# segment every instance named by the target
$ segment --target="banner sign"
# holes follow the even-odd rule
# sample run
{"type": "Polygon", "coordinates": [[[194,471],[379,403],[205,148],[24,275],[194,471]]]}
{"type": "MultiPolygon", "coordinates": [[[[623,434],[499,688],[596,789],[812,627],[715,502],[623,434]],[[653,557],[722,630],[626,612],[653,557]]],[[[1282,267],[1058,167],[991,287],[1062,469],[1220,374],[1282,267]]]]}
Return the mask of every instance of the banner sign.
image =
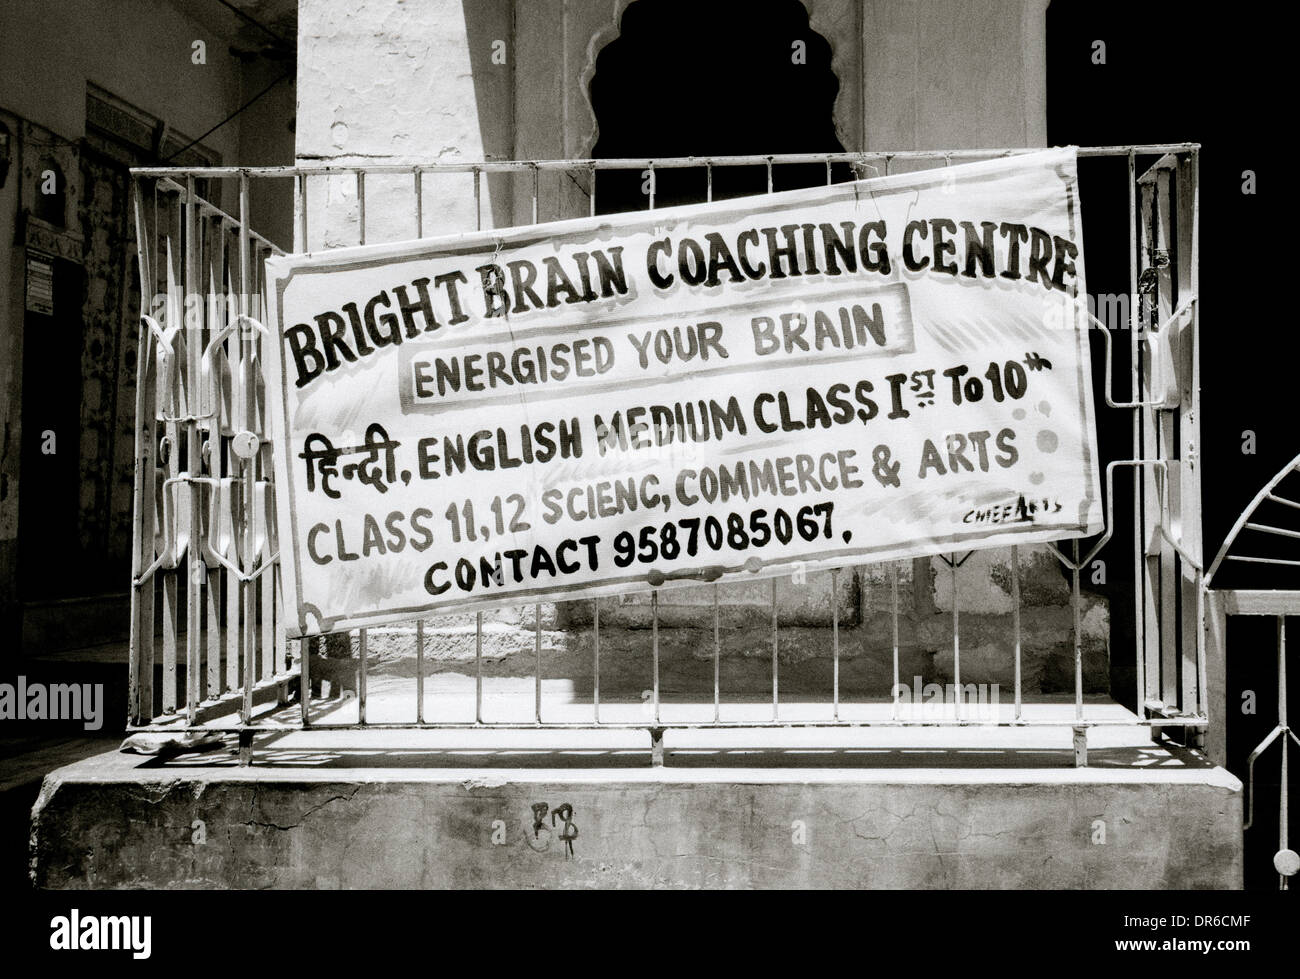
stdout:
{"type": "Polygon", "coordinates": [[[279,542],[289,633],[309,635],[447,611],[622,593],[632,589],[810,569],[1095,534],[1102,525],[1086,325],[1086,297],[1075,152],[1065,149],[758,197],[267,260],[271,296],[268,395],[272,408],[279,542]]]}

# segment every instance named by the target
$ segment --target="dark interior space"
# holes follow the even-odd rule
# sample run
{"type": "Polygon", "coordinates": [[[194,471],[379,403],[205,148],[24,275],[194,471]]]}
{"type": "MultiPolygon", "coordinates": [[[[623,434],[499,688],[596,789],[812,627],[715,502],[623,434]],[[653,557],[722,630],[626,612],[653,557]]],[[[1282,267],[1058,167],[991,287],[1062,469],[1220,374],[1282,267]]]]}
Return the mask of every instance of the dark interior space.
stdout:
{"type": "MultiPolygon", "coordinates": [[[[1200,185],[1201,446],[1205,558],[1211,561],[1237,517],[1263,485],[1300,452],[1293,404],[1295,345],[1278,313],[1275,284],[1251,274],[1271,267],[1264,244],[1276,233],[1275,209],[1268,203],[1278,176],[1271,74],[1284,60],[1268,47],[1286,35],[1275,9],[1255,7],[1241,16],[1203,17],[1191,8],[1073,0],[1053,0],[1048,10],[1048,142],[1054,144],[1104,145],[1190,141],[1202,143],[1200,185]],[[1242,193],[1244,171],[1256,173],[1258,193],[1242,193]],[[1105,64],[1093,63],[1096,41],[1105,43],[1105,64]],[[1243,452],[1249,432],[1254,432],[1254,453],[1243,452]]],[[[1272,618],[1232,618],[1228,629],[1228,767],[1245,782],[1247,755],[1271,729],[1277,717],[1276,622],[1272,618]],[[1242,712],[1248,690],[1256,693],[1254,714],[1242,712]]],[[[1124,196],[1124,165],[1105,160],[1081,160],[1079,166],[1084,203],[1088,285],[1090,293],[1123,293],[1128,287],[1128,256],[1124,247],[1126,207],[1097,207],[1098,197],[1124,196]]],[[[1256,765],[1256,823],[1246,834],[1246,887],[1276,888],[1271,859],[1276,847],[1280,749],[1276,743],[1256,765]]],[[[1132,606],[1131,504],[1117,493],[1117,513],[1126,515],[1107,551],[1112,610],[1132,606]]],[[[1294,589],[1300,586],[1296,567],[1229,564],[1213,579],[1216,587],[1294,589]]],[[[1097,390],[1099,439],[1102,456],[1122,457],[1131,441],[1130,412],[1106,408],[1097,390]]],[[[1256,535],[1248,543],[1249,553],[1300,558],[1300,547],[1256,535]]],[[[1116,397],[1126,399],[1127,343],[1116,343],[1116,397]]],[[[1095,335],[1091,352],[1097,364],[1105,350],[1095,335]]],[[[1114,618],[1113,636],[1123,638],[1123,622],[1114,618]]],[[[1292,839],[1300,825],[1292,813],[1292,839]]]]}
{"type": "MultiPolygon", "coordinates": [[[[833,127],[832,108],[840,84],[832,71],[830,44],[810,27],[806,8],[796,0],[720,0],[705,5],[681,0],[642,0],[629,6],[622,19],[620,35],[599,54],[590,91],[600,134],[591,154],[596,159],[844,152],[833,127]]],[[[646,209],[650,204],[642,170],[599,171],[596,182],[597,213],[646,209]]],[[[709,188],[705,167],[655,170],[655,208],[706,201],[709,188]]],[[[766,166],[713,168],[713,196],[716,200],[767,192],[766,166]]],[[[773,166],[772,189],[780,191],[827,183],[823,164],[773,166]]],[[[849,166],[832,167],[832,180],[854,179],[849,166]]]]}
{"type": "Polygon", "coordinates": [[[27,311],[24,321],[23,375],[28,379],[57,378],[59,383],[25,383],[22,391],[24,427],[28,428],[22,443],[23,494],[19,515],[20,558],[23,571],[18,585],[24,601],[66,597],[77,593],[87,576],[78,534],[80,463],[78,436],[80,430],[82,309],[86,286],[82,265],[53,257],[54,302],[52,315],[27,311]]]}

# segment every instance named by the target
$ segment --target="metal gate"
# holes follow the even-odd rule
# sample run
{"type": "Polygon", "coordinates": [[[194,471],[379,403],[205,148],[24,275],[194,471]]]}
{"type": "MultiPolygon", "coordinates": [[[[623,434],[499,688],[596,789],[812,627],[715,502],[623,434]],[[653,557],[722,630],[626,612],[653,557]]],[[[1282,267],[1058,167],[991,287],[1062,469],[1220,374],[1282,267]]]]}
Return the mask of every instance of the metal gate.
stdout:
{"type": "Polygon", "coordinates": [[[270,451],[260,359],[264,332],[259,323],[264,257],[278,249],[249,229],[249,182],[240,181],[238,219],[198,197],[193,174],[176,174],[133,186],[143,309],[138,349],[128,724],[133,728],[179,720],[191,728],[236,711],[244,721],[267,696],[286,704],[293,675],[279,618],[270,451]],[[161,642],[160,691],[154,691],[158,638],[161,642]],[[183,668],[184,690],[177,685],[183,668]]]}
{"type": "MultiPolygon", "coordinates": [[[[1232,565],[1279,571],[1284,568],[1300,568],[1294,542],[1300,539],[1298,480],[1286,481],[1300,471],[1300,456],[1296,457],[1272,478],[1241,513],[1205,575],[1205,630],[1211,661],[1221,671],[1210,677],[1211,689],[1224,690],[1229,616],[1272,617],[1276,626],[1276,662],[1277,718],[1274,726],[1247,756],[1245,830],[1251,829],[1255,821],[1256,798],[1255,765],[1276,741],[1279,746],[1278,848],[1273,859],[1280,889],[1289,889],[1289,879],[1300,871],[1300,856],[1290,848],[1289,765],[1290,740],[1300,744],[1300,739],[1289,725],[1286,627],[1288,618],[1300,616],[1300,590],[1280,588],[1210,588],[1217,573],[1232,565]]],[[[1213,730],[1212,758],[1224,765],[1226,750],[1221,719],[1213,730]]],[[[1214,702],[1226,717],[1226,695],[1221,692],[1214,702]]],[[[1278,574],[1268,576],[1276,581],[1278,574]]]]}
{"type": "MultiPolygon", "coordinates": [[[[839,618],[825,637],[835,677],[820,711],[795,717],[781,709],[779,624],[773,583],[770,716],[724,717],[721,711],[717,587],[713,586],[713,698],[687,720],[661,711],[657,591],[651,597],[652,714],[642,720],[601,717],[599,606],[594,606],[593,694],[590,717],[556,719],[543,711],[541,615],[536,617],[534,707],[530,720],[492,721],[483,717],[483,615],[475,617],[475,718],[456,722],[424,716],[425,661],[422,622],[418,626],[415,723],[366,724],[367,633],[359,634],[357,723],[321,725],[312,720],[307,642],[286,643],[279,604],[278,563],[262,354],[263,259],[277,248],[250,230],[249,200],[252,181],[290,179],[296,188],[296,247],[306,247],[311,202],[321,183],[354,187],[357,243],[366,242],[366,179],[409,180],[416,235],[424,236],[425,177],[464,180],[460,195],[472,195],[481,229],[483,179],[504,173],[531,189],[531,220],[537,222],[540,180],[558,174],[581,186],[596,214],[595,175],[600,170],[648,171],[651,209],[656,169],[702,168],[711,201],[715,167],[764,167],[771,193],[774,166],[824,165],[827,184],[848,168],[858,177],[1024,153],[1019,149],[657,159],[524,161],[360,167],[140,168],[132,170],[142,289],[148,307],[142,312],[138,387],[129,725],[134,730],[235,731],[248,761],[254,733],[291,727],[642,728],[650,732],[658,763],[666,727],[931,726],[935,721],[904,716],[896,699],[881,715],[852,714],[840,700],[839,618]],[[198,181],[236,185],[239,216],[225,214],[195,192],[198,181]],[[301,703],[293,718],[285,708],[295,694],[301,703]]],[[[1021,700],[1020,555],[1010,547],[1016,699],[1008,711],[983,720],[957,709],[953,724],[1071,728],[1077,764],[1086,764],[1088,728],[1115,723],[1183,731],[1195,739],[1216,719],[1207,714],[1198,459],[1197,144],[1083,147],[1080,158],[1114,158],[1128,167],[1128,239],[1107,246],[1129,249],[1129,395],[1122,401],[1113,393],[1113,332],[1099,320],[1106,354],[1099,369],[1106,405],[1132,414],[1132,454],[1108,462],[1105,473],[1106,529],[1100,537],[1055,550],[1071,581],[1074,663],[1074,710],[1039,714],[1021,700]],[[1080,576],[1114,534],[1117,469],[1133,479],[1136,716],[1095,716],[1084,708],[1080,576]]],[[[955,599],[952,614],[953,674],[961,691],[961,616],[955,599]]],[[[891,569],[894,679],[899,671],[897,564],[891,569]]],[[[965,556],[943,556],[955,583],[965,556]]]]}

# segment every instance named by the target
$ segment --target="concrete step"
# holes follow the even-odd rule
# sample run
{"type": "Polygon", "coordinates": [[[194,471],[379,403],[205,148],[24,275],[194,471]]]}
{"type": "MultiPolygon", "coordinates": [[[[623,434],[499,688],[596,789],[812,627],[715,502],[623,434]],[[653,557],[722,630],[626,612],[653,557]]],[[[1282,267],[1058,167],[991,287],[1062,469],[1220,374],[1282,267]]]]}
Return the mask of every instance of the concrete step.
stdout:
{"type": "Polygon", "coordinates": [[[535,732],[499,732],[495,765],[485,765],[480,750],[439,732],[309,732],[277,736],[252,768],[237,768],[230,752],[149,763],[115,752],[64,767],[47,777],[33,815],[34,883],[41,888],[1107,888],[1239,888],[1242,880],[1241,785],[1234,777],[1191,756],[1148,758],[1149,747],[1122,748],[1098,768],[1069,769],[1068,747],[1024,768],[989,767],[989,745],[933,743],[912,756],[864,741],[857,756],[839,754],[820,767],[781,764],[763,732],[743,732],[745,749],[723,764],[731,749],[693,758],[689,732],[671,732],[666,767],[650,768],[643,732],[572,732],[566,748],[553,731],[542,746],[535,732]],[[911,767],[932,752],[948,767],[911,767]]]}

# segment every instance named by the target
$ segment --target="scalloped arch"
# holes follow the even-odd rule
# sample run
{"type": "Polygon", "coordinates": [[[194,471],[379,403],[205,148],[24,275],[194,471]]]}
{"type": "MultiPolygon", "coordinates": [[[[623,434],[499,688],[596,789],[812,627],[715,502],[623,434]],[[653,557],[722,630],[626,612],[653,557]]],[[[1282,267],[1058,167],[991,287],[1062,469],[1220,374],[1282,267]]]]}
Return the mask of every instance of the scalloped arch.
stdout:
{"type": "MultiPolygon", "coordinates": [[[[831,69],[839,83],[832,111],[835,135],[846,149],[859,146],[861,142],[855,107],[860,104],[861,94],[858,83],[861,68],[854,63],[861,58],[861,26],[852,0],[798,0],[807,12],[810,28],[826,40],[831,50],[831,69]],[[852,28],[858,43],[843,44],[845,22],[852,28]]],[[[629,6],[639,0],[612,0],[609,19],[588,39],[583,67],[578,78],[582,106],[586,114],[586,133],[580,143],[579,157],[588,159],[599,138],[599,127],[591,97],[591,84],[596,72],[596,61],[602,49],[620,35],[623,16],[629,6]]]]}

